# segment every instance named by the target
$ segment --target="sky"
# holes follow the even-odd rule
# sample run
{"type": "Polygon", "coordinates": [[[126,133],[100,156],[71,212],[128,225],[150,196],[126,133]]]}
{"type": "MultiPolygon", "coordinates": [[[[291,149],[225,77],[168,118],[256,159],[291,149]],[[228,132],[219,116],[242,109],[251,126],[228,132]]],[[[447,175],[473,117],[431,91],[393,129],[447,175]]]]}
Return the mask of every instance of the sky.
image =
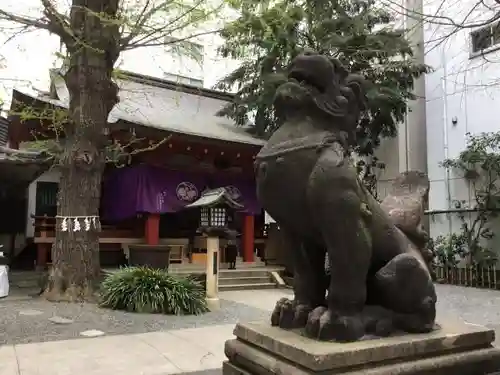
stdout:
{"type": "MultiPolygon", "coordinates": [[[[56,67],[57,63],[57,54],[60,49],[59,39],[42,30],[37,30],[26,33],[19,33],[19,27],[12,23],[0,22],[0,100],[5,101],[4,110],[10,104],[11,89],[15,88],[27,93],[36,94],[38,90],[49,91],[49,69],[56,67]]],[[[178,74],[204,79],[204,87],[211,87],[221,78],[239,65],[238,61],[223,59],[216,56],[216,49],[222,42],[218,36],[212,35],[199,40],[204,46],[205,54],[203,63],[187,58],[181,58],[177,55],[173,56],[162,47],[150,47],[126,52],[121,55],[117,65],[120,69],[132,71],[136,73],[162,78],[165,73],[178,74]]],[[[18,14],[36,17],[42,13],[38,0],[1,0],[0,9],[18,14]]],[[[59,0],[62,6],[69,0],[59,0]]]]}

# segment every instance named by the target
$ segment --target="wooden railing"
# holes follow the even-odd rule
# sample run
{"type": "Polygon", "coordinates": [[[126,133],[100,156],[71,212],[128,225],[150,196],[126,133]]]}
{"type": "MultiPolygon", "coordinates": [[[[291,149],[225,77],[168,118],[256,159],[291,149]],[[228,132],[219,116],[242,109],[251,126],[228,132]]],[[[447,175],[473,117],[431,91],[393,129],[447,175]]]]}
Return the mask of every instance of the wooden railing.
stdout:
{"type": "MultiPolygon", "coordinates": [[[[56,219],[53,217],[42,216],[44,217],[31,217],[34,221],[35,235],[35,243],[52,243],[55,237],[56,223],[56,219]]],[[[117,242],[113,239],[132,239],[136,238],[142,240],[143,235],[136,230],[119,228],[111,225],[102,225],[100,236],[101,242],[105,243],[108,242],[112,243],[117,242]]]]}
{"type": "MultiPolygon", "coordinates": [[[[123,252],[127,254],[129,250],[129,246],[144,245],[145,241],[144,234],[141,226],[137,222],[136,229],[126,229],[108,225],[102,225],[99,241],[100,243],[100,251],[102,256],[110,257],[117,256],[110,253],[123,252]]],[[[182,261],[187,258],[198,257],[204,258],[203,253],[206,253],[206,238],[202,236],[195,236],[193,245],[189,246],[189,238],[160,238],[158,245],[161,245],[170,247],[171,259],[175,261],[182,261]]],[[[56,218],[44,216],[42,217],[33,217],[35,229],[35,235],[34,242],[39,250],[40,263],[44,263],[43,259],[49,259],[50,249],[55,240],[56,224],[56,218]]],[[[255,247],[264,247],[266,239],[255,239],[255,247]]],[[[221,250],[226,246],[227,240],[221,237],[220,242],[221,250]]],[[[221,261],[224,261],[224,251],[221,251],[221,261]]]]}
{"type": "Polygon", "coordinates": [[[434,266],[434,270],[437,282],[440,283],[460,286],[484,288],[500,290],[500,270],[496,266],[486,267],[469,266],[465,267],[439,266],[434,266]]]}
{"type": "MultiPolygon", "coordinates": [[[[142,226],[138,225],[135,229],[126,228],[121,228],[111,225],[102,225],[100,237],[105,240],[103,242],[110,242],[105,239],[121,238],[126,239],[135,238],[143,240],[144,235],[142,226]]],[[[34,221],[35,233],[35,238],[39,238],[34,242],[51,242],[48,240],[43,240],[43,238],[53,239],[55,237],[56,223],[56,218],[45,216],[31,216],[34,221]]],[[[204,240],[202,236],[196,236],[195,241],[194,248],[202,248],[206,247],[204,244],[204,240]]],[[[255,238],[255,242],[256,246],[265,244],[267,238],[255,238]]],[[[172,241],[180,244],[184,244],[185,240],[184,238],[179,238],[178,241],[172,241]]],[[[220,239],[221,245],[225,245],[226,239],[220,239]]]]}

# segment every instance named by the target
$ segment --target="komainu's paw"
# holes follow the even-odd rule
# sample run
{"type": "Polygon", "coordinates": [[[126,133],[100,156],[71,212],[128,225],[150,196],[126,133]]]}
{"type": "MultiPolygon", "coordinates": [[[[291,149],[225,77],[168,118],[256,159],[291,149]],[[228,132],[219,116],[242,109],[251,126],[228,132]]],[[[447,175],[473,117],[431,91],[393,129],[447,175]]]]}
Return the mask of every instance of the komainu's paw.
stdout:
{"type": "Polygon", "coordinates": [[[364,327],[366,333],[382,337],[387,337],[394,333],[396,329],[394,325],[394,313],[380,306],[365,306],[363,311],[362,316],[364,327]]]}
{"type": "Polygon", "coordinates": [[[435,328],[435,310],[434,301],[429,297],[422,302],[422,306],[420,310],[416,310],[414,314],[403,314],[395,313],[394,316],[395,317],[394,321],[397,328],[403,331],[410,333],[427,333],[433,331],[435,328]]]}
{"type": "Polygon", "coordinates": [[[347,316],[341,315],[325,307],[321,306],[314,309],[309,315],[306,326],[305,332],[308,337],[316,339],[328,341],[333,340],[341,342],[349,342],[359,340],[365,333],[363,320],[361,316],[347,316]]]}
{"type": "Polygon", "coordinates": [[[272,326],[279,326],[280,328],[287,329],[302,328],[306,326],[307,321],[309,314],[312,310],[312,307],[308,305],[298,303],[287,298],[281,298],[276,304],[275,308],[271,316],[271,322],[272,326]]]}

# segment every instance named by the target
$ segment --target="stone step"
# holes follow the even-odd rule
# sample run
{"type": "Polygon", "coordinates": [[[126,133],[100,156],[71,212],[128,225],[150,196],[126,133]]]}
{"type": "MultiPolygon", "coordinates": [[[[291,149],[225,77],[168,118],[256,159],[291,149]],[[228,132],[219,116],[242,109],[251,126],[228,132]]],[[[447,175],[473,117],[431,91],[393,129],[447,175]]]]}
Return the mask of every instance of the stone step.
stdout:
{"type": "Polygon", "coordinates": [[[181,275],[195,273],[203,273],[207,270],[206,269],[205,267],[191,267],[193,268],[173,269],[169,269],[168,272],[175,275],[181,275]]]}
{"type": "Polygon", "coordinates": [[[266,269],[263,269],[259,270],[252,270],[254,271],[246,270],[221,270],[219,274],[219,280],[222,279],[234,279],[250,277],[265,277],[269,278],[270,276],[270,271],[264,270],[266,269]]]}
{"type": "Polygon", "coordinates": [[[9,278],[9,283],[10,287],[24,289],[30,289],[39,287],[39,281],[37,280],[10,280],[9,278]]]}
{"type": "Polygon", "coordinates": [[[22,279],[23,280],[29,280],[38,279],[38,278],[41,274],[41,272],[35,271],[10,271],[9,269],[8,276],[9,274],[9,279],[16,280],[22,279]]]}
{"type": "Polygon", "coordinates": [[[39,282],[41,277],[41,273],[37,272],[9,272],[8,277],[10,286],[16,288],[39,288],[39,282]]]}
{"type": "MultiPolygon", "coordinates": [[[[180,267],[169,267],[169,272],[174,273],[181,273],[198,272],[202,272],[206,270],[206,265],[187,265],[180,267]]],[[[264,269],[268,268],[264,265],[237,265],[237,270],[247,270],[251,271],[264,269]]],[[[230,269],[225,265],[221,265],[219,268],[220,272],[227,271],[235,271],[230,269]]]]}
{"type": "MultiPolygon", "coordinates": [[[[239,269],[235,270],[219,269],[219,278],[232,278],[245,277],[258,276],[263,277],[268,276],[270,272],[275,270],[268,270],[264,268],[254,269],[239,269]]],[[[197,274],[206,273],[206,268],[189,268],[186,269],[169,270],[169,273],[177,275],[197,274]]]]}
{"type": "MultiPolygon", "coordinates": [[[[281,271],[283,267],[258,267],[246,268],[241,267],[235,270],[221,269],[219,273],[219,284],[225,286],[229,286],[236,289],[238,285],[257,284],[261,284],[266,285],[271,284],[274,288],[275,284],[269,274],[274,271],[281,271]]],[[[12,287],[17,288],[38,288],[42,273],[35,271],[13,271],[9,273],[9,282],[12,287]]],[[[171,270],[172,273],[185,275],[190,274],[200,274],[205,272],[205,267],[195,267],[188,267],[178,268],[171,270]]],[[[103,270],[103,278],[106,272],[111,272],[114,270],[103,270]]]]}
{"type": "Polygon", "coordinates": [[[238,285],[259,284],[263,284],[272,282],[271,278],[270,277],[266,275],[267,276],[252,276],[242,277],[220,278],[219,276],[219,288],[220,286],[229,285],[238,285]]]}
{"type": "Polygon", "coordinates": [[[267,282],[269,283],[261,283],[247,284],[225,285],[219,285],[219,291],[226,291],[245,290],[253,290],[272,289],[277,288],[277,285],[273,283],[267,282]]]}
{"type": "MultiPolygon", "coordinates": [[[[9,283],[11,287],[24,289],[29,288],[39,288],[42,276],[42,273],[37,271],[30,272],[9,272],[9,283]]],[[[103,280],[106,274],[103,272],[100,278],[103,280]]]]}

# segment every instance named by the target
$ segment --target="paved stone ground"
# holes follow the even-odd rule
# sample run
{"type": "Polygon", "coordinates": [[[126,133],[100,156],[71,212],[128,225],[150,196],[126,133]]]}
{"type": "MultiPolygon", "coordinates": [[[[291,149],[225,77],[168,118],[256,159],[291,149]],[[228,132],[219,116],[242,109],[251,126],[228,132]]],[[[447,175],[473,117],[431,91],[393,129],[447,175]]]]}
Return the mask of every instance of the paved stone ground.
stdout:
{"type": "Polygon", "coordinates": [[[496,331],[496,345],[500,345],[500,291],[483,289],[469,288],[447,285],[437,285],[438,299],[438,312],[437,321],[444,320],[448,317],[457,317],[467,322],[483,325],[496,331]]]}
{"type": "Polygon", "coordinates": [[[97,336],[102,332],[106,335],[141,333],[199,327],[265,319],[268,319],[269,312],[261,309],[230,301],[221,301],[221,310],[205,314],[201,316],[170,316],[147,314],[139,314],[101,309],[94,305],[88,304],[74,304],[52,303],[38,299],[0,300],[0,344],[17,344],[70,339],[97,336]],[[81,335],[84,331],[87,335],[81,335]]]}
{"type": "Polygon", "coordinates": [[[500,291],[481,289],[460,287],[448,285],[437,285],[438,299],[438,319],[444,319],[450,315],[459,317],[468,322],[489,326],[500,325],[500,291]]]}
{"type": "MultiPolygon", "coordinates": [[[[191,372],[187,372],[176,374],[173,375],[222,375],[222,370],[220,369],[211,369],[213,370],[208,370],[191,372]]],[[[494,375],[496,374],[491,374],[494,375]]]]}
{"type": "MultiPolygon", "coordinates": [[[[138,374],[149,375],[169,374],[184,375],[221,375],[220,366],[225,359],[224,342],[232,337],[235,321],[267,320],[276,300],[281,297],[292,295],[290,290],[272,289],[255,291],[234,291],[221,293],[222,307],[220,311],[196,317],[180,317],[130,314],[103,310],[91,305],[52,304],[41,300],[14,299],[0,300],[0,375],[31,375],[45,372],[56,375],[84,374],[95,375],[120,373],[126,375],[138,374]],[[81,331],[102,332],[104,337],[91,339],[80,336],[81,331]],[[15,345],[1,345],[1,343],[15,343],[15,345]]],[[[455,318],[500,329],[500,292],[442,285],[438,285],[438,321],[455,318]]]]}
{"type": "MultiPolygon", "coordinates": [[[[170,316],[128,313],[102,309],[90,304],[64,304],[50,303],[41,299],[19,298],[0,300],[0,344],[17,344],[98,336],[102,334],[107,335],[127,334],[174,330],[234,323],[241,321],[268,320],[270,308],[279,297],[277,294],[291,294],[291,291],[281,290],[262,291],[226,292],[228,300],[221,300],[221,310],[198,316],[170,316]]],[[[468,322],[484,325],[496,329],[500,338],[500,291],[496,291],[443,285],[437,285],[438,297],[438,321],[448,317],[459,318],[468,322]]],[[[220,296],[224,298],[224,293],[220,296]]]]}

